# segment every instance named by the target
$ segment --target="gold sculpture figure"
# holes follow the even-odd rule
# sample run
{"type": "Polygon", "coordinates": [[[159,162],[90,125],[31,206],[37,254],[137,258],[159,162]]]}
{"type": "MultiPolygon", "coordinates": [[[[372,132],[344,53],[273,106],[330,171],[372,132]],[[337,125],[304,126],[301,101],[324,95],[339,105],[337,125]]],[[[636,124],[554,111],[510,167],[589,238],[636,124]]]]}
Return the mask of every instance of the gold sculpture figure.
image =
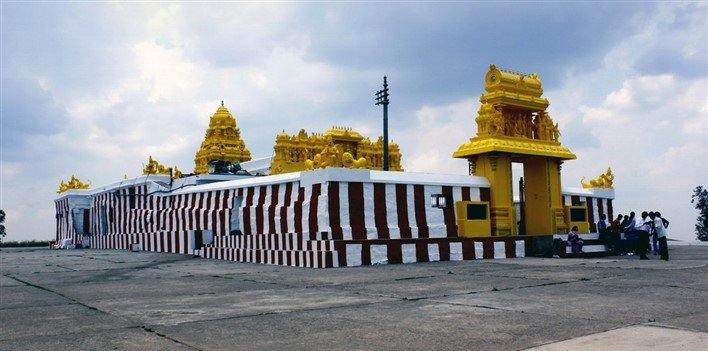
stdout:
{"type": "MultiPolygon", "coordinates": [[[[303,128],[296,134],[290,135],[283,131],[277,135],[274,147],[274,155],[271,165],[271,174],[277,174],[328,167],[366,168],[376,170],[382,169],[383,163],[383,140],[380,136],[375,142],[348,127],[333,127],[323,133],[307,133],[303,128]]],[[[389,144],[389,151],[390,171],[402,171],[400,147],[392,140],[389,144]]]]}
{"type": "Polygon", "coordinates": [[[322,151],[314,156],[313,159],[306,159],[304,162],[304,166],[305,170],[310,170],[329,167],[362,168],[366,168],[367,164],[367,160],[364,158],[355,159],[350,152],[346,151],[343,152],[341,146],[334,144],[330,139],[330,144],[324,147],[322,151]]]}
{"type": "Polygon", "coordinates": [[[155,174],[169,174],[169,167],[163,166],[165,165],[161,164],[150,156],[149,157],[148,162],[143,168],[143,173],[144,175],[155,174]]]}
{"type": "Polygon", "coordinates": [[[61,181],[58,189],[57,193],[62,193],[69,190],[76,189],[89,189],[90,187],[90,183],[88,182],[85,183],[80,180],[73,175],[72,175],[69,181],[67,182],[61,181]]]}
{"type": "Polygon", "coordinates": [[[582,187],[587,189],[592,188],[613,188],[614,174],[609,166],[605,173],[598,176],[598,177],[587,182],[581,180],[582,187]]]}
{"type": "Polygon", "coordinates": [[[504,130],[504,120],[501,111],[495,109],[490,118],[488,125],[488,130],[489,134],[494,135],[498,135],[503,134],[504,130]]]}
{"type": "MultiPolygon", "coordinates": [[[[149,155],[148,163],[143,167],[143,175],[158,174],[170,175],[170,168],[160,163],[149,155]]],[[[176,166],[173,168],[172,177],[175,178],[182,178],[182,173],[176,166]]]]}

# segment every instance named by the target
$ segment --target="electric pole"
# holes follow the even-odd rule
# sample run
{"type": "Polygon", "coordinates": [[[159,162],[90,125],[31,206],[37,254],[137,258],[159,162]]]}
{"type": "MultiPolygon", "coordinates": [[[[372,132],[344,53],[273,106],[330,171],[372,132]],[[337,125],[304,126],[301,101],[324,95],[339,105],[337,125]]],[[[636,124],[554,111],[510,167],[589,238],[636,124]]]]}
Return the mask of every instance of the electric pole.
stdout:
{"type": "Polygon", "coordinates": [[[388,132],[388,113],[389,97],[388,90],[387,78],[385,75],[383,78],[383,90],[377,91],[375,94],[376,105],[383,105],[383,170],[388,172],[389,168],[389,155],[388,132]]]}

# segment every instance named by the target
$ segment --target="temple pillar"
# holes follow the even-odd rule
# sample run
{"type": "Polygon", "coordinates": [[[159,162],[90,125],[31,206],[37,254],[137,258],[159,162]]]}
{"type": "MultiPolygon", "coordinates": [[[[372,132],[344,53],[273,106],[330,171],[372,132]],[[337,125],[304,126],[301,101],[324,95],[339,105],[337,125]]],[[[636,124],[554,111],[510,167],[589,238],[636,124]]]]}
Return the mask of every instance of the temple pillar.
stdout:
{"type": "Polygon", "coordinates": [[[490,214],[491,230],[492,236],[503,236],[516,235],[517,230],[516,221],[516,216],[513,201],[511,157],[505,154],[492,154],[479,155],[474,161],[474,175],[484,177],[488,179],[490,183],[490,214]]]}
{"type": "Polygon", "coordinates": [[[564,161],[557,159],[545,159],[548,163],[549,175],[549,182],[551,186],[549,190],[550,195],[551,215],[553,219],[553,233],[557,233],[564,234],[568,232],[569,228],[565,220],[564,209],[564,203],[561,184],[561,166],[564,161]]]}

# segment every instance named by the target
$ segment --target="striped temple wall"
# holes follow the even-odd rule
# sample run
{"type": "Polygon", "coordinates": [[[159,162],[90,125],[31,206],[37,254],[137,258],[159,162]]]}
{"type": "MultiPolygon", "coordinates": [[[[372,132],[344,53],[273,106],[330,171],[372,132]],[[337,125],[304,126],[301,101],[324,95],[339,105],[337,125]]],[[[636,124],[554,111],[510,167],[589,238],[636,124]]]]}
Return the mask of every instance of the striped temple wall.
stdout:
{"type": "MultiPolygon", "coordinates": [[[[346,181],[328,181],[301,186],[301,181],[285,181],[215,190],[184,189],[170,193],[152,193],[147,183],[92,194],[86,215],[90,216],[89,235],[77,235],[72,225],[72,211],[68,196],[57,200],[57,240],[68,237],[74,242],[98,249],[129,249],[132,244],[139,244],[142,250],[187,254],[198,254],[206,258],[307,267],[335,267],[391,263],[399,263],[486,258],[502,258],[523,257],[528,238],[486,238],[458,239],[454,208],[435,208],[427,204],[432,194],[451,195],[454,201],[467,200],[489,201],[489,187],[346,181]],[[205,243],[199,251],[193,250],[199,241],[205,243]],[[234,217],[237,223],[231,228],[234,217]]],[[[589,219],[592,224],[595,213],[612,214],[611,199],[563,196],[567,205],[576,200],[589,203],[589,219]]]]}
{"type": "Polygon", "coordinates": [[[605,214],[608,225],[614,218],[613,206],[611,198],[596,197],[573,195],[564,195],[564,205],[575,205],[586,204],[588,211],[588,220],[591,233],[597,233],[597,223],[599,220],[601,214],[605,214]]]}
{"type": "Polygon", "coordinates": [[[81,242],[80,238],[75,231],[74,227],[72,224],[72,219],[71,208],[69,202],[69,197],[64,197],[55,201],[55,208],[56,212],[55,216],[56,220],[56,232],[55,241],[61,241],[62,239],[69,238],[75,243],[81,242]]]}

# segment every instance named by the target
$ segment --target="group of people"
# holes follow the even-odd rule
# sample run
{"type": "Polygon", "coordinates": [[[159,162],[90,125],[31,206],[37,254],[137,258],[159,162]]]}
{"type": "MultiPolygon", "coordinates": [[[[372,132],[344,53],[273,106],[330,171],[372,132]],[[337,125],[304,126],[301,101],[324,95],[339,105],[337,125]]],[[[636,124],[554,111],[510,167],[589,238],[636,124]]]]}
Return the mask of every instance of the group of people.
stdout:
{"type": "MultiPolygon", "coordinates": [[[[659,212],[648,212],[644,211],[638,219],[633,211],[628,215],[619,215],[608,225],[605,214],[600,214],[600,219],[597,223],[597,229],[602,243],[606,245],[609,251],[614,254],[627,255],[639,255],[640,259],[648,260],[647,254],[650,250],[655,255],[659,255],[662,260],[668,261],[667,232],[669,221],[662,217],[659,212]]],[[[584,244],[578,233],[578,229],[575,225],[568,234],[568,242],[573,253],[580,253],[584,244]]]]}

